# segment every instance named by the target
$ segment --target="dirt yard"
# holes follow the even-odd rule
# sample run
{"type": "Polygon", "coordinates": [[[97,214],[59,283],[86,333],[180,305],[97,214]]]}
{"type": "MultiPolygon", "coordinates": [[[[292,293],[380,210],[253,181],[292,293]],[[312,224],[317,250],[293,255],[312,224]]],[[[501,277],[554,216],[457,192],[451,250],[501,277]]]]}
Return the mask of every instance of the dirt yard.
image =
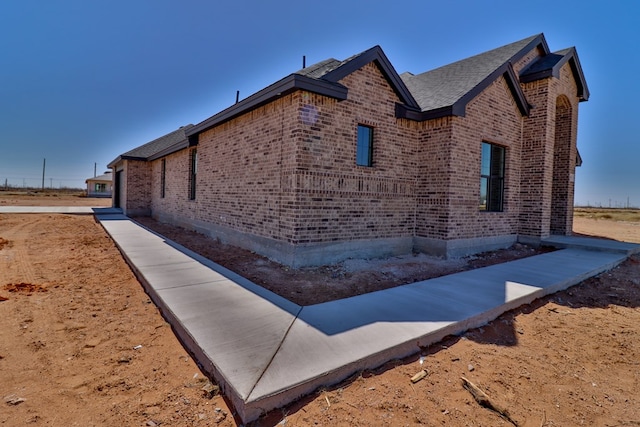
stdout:
{"type": "Polygon", "coordinates": [[[109,198],[89,198],[84,196],[84,192],[78,191],[61,192],[45,190],[43,191],[0,191],[0,206],[80,206],[103,207],[111,206],[112,202],[109,198]]]}
{"type": "MultiPolygon", "coordinates": [[[[220,396],[209,397],[202,389],[207,381],[177,340],[103,230],[90,216],[0,214],[0,425],[97,426],[236,426],[232,411],[220,396]]],[[[392,362],[374,371],[361,372],[342,384],[319,391],[288,407],[271,412],[253,426],[368,426],[372,425],[481,426],[514,425],[493,411],[479,406],[460,381],[463,375],[484,391],[493,402],[507,409],[515,424],[523,426],[640,426],[640,257],[635,257],[617,268],[565,291],[510,312],[484,327],[444,341],[411,358],[392,362]],[[414,384],[409,379],[425,367],[428,376],[414,384]]],[[[577,216],[575,232],[640,242],[638,223],[577,216]]],[[[346,278],[366,273],[373,265],[354,262],[322,270],[329,287],[346,278]]],[[[466,269],[507,255],[507,251],[450,263],[440,262],[438,268],[466,269]]],[[[405,268],[422,257],[410,261],[401,260],[384,276],[370,275],[393,287],[405,268]]],[[[507,256],[531,255],[531,249],[521,246],[507,256]]],[[[256,278],[262,272],[249,270],[242,273],[256,278]]],[[[77,198],[63,201],[62,206],[82,199],[77,198]]],[[[7,200],[0,191],[0,205],[7,200]]],[[[10,204],[23,204],[13,198],[10,204]]]]}

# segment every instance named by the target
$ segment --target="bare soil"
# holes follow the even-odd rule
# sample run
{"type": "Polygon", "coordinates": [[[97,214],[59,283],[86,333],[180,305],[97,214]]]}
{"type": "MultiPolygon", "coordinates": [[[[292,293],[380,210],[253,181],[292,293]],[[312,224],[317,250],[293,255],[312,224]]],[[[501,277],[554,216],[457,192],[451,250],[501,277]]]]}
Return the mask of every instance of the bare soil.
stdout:
{"type": "Polygon", "coordinates": [[[83,191],[77,191],[61,192],[48,190],[40,191],[13,191],[0,191],[0,206],[80,206],[103,207],[108,207],[112,205],[112,200],[109,198],[94,198],[86,197],[83,191]]]}
{"type": "MultiPolygon", "coordinates": [[[[201,389],[207,380],[173,334],[100,225],[91,216],[0,214],[0,425],[95,426],[237,426],[232,411],[220,396],[211,397],[201,389]]],[[[373,425],[482,426],[514,425],[493,411],[480,406],[462,386],[461,377],[465,376],[508,412],[518,426],[640,426],[640,259],[637,255],[615,269],[564,291],[509,312],[489,324],[458,337],[450,337],[405,360],[395,360],[374,371],[361,372],[342,384],[324,389],[285,408],[268,413],[253,426],[369,426],[373,425]],[[429,375],[414,384],[409,379],[423,368],[429,375]]],[[[379,263],[325,267],[326,287],[339,288],[335,283],[354,277],[373,278],[394,287],[405,268],[422,257],[411,257],[412,261],[399,260],[383,275],[379,263]]],[[[580,233],[640,242],[636,224],[576,217],[575,230],[580,233]]],[[[487,254],[475,259],[458,260],[455,267],[439,259],[438,269],[466,269],[493,257],[487,254]]],[[[252,278],[265,273],[248,266],[241,273],[252,278]]],[[[308,288],[300,287],[302,296],[308,288]]]]}

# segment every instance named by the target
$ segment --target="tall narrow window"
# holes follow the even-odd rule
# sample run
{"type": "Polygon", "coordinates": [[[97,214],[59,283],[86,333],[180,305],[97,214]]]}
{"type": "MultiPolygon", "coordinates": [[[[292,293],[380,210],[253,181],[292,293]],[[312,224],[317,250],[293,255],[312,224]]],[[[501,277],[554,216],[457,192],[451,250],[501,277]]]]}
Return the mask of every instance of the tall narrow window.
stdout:
{"type": "Polygon", "coordinates": [[[484,142],[482,143],[481,164],[480,195],[480,210],[487,211],[503,211],[504,180],[505,158],[505,148],[500,146],[484,142]]]}
{"type": "Polygon", "coordinates": [[[190,157],[189,180],[189,196],[190,200],[194,200],[196,197],[196,187],[197,165],[197,150],[193,148],[190,152],[190,157]]]}
{"type": "Polygon", "coordinates": [[[165,197],[166,177],[166,159],[164,158],[162,159],[161,160],[161,198],[165,197]]]}
{"type": "Polygon", "coordinates": [[[360,166],[365,166],[372,167],[373,139],[373,128],[368,126],[358,125],[357,132],[357,143],[356,164],[360,166]]]}

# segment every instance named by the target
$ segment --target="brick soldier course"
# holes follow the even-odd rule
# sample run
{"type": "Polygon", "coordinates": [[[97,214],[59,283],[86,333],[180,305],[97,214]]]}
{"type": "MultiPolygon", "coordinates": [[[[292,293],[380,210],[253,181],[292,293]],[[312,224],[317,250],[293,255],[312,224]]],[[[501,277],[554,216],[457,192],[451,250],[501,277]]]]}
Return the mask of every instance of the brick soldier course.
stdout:
{"type": "Polygon", "coordinates": [[[552,234],[571,234],[577,134],[578,104],[590,96],[575,48],[551,53],[543,33],[422,74],[397,73],[379,46],[342,61],[331,59],[304,68],[198,124],[186,126],[119,156],[110,165],[119,182],[114,185],[114,203],[128,215],[150,215],[159,220],[191,228],[295,267],[335,262],[351,257],[378,257],[419,251],[444,256],[458,256],[508,246],[518,241],[534,244],[552,234]],[[482,148],[491,147],[492,159],[504,158],[504,168],[493,162],[486,186],[492,197],[481,210],[482,148]],[[373,130],[371,164],[359,166],[358,128],[373,130]]]}

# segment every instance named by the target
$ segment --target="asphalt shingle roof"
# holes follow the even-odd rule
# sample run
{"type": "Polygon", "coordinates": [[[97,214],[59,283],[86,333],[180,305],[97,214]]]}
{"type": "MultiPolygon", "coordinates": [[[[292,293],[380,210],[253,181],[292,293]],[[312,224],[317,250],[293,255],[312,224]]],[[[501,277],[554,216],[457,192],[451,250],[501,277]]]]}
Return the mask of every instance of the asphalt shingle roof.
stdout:
{"type": "Polygon", "coordinates": [[[409,73],[398,74],[380,47],[376,46],[342,61],[330,58],[299,70],[196,125],[188,125],[125,153],[110,163],[110,167],[122,159],[150,160],[188,146],[188,138],[296,90],[305,90],[342,100],[347,99],[348,89],[341,84],[340,80],[369,62],[375,61],[400,99],[396,112],[397,116],[418,120],[449,115],[463,115],[466,103],[497,78],[504,74],[518,106],[523,114],[528,114],[529,107],[519,83],[546,77],[550,70],[555,71],[566,61],[571,61],[573,71],[578,83],[581,100],[588,100],[588,91],[574,47],[550,54],[543,34],[537,34],[513,43],[416,75],[409,73]],[[540,46],[544,52],[521,76],[516,76],[511,65],[536,46],[540,46]]]}
{"type": "Polygon", "coordinates": [[[307,67],[300,70],[295,73],[301,75],[316,79],[319,79],[331,71],[337,68],[346,61],[339,61],[333,58],[330,58],[307,67]]]}
{"type": "Polygon", "coordinates": [[[154,155],[186,140],[185,132],[194,125],[188,124],[190,125],[183,126],[172,132],[147,143],[131,150],[121,155],[122,158],[136,158],[145,159],[145,160],[154,155]]]}
{"type": "Polygon", "coordinates": [[[400,76],[418,103],[422,111],[427,111],[450,106],[462,98],[495,71],[509,61],[540,35],[535,35],[524,39],[453,63],[421,74],[402,73],[400,76]]]}

